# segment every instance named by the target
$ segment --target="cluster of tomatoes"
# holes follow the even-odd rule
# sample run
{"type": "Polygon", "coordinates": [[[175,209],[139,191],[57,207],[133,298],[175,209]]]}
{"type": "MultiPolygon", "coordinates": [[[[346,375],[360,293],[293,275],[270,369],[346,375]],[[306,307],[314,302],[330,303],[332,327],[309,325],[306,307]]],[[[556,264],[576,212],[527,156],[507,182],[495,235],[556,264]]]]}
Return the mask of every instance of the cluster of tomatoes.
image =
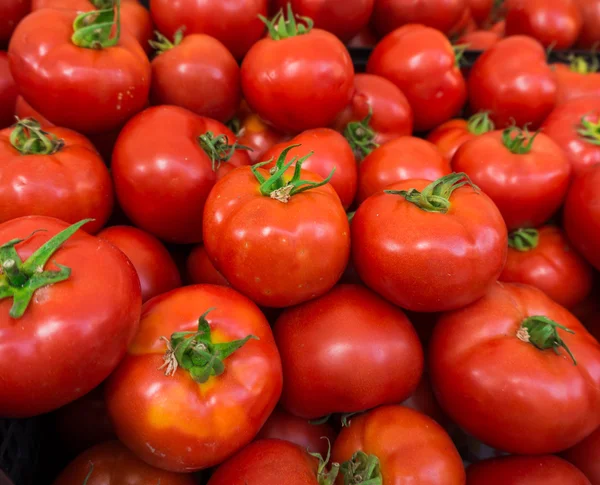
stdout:
{"type": "Polygon", "coordinates": [[[78,454],[53,485],[194,485],[389,485],[600,484],[600,301],[594,286],[600,263],[600,80],[593,57],[564,56],[571,64],[549,65],[545,48],[589,47],[600,40],[600,0],[508,0],[499,8],[490,0],[312,0],[150,1],[150,10],[133,0],[2,0],[0,11],[0,91],[0,418],[48,417],[55,428],[55,442],[78,454]],[[375,44],[364,73],[355,73],[347,45],[375,44]],[[486,50],[468,70],[459,65],[465,43],[486,50]]]}

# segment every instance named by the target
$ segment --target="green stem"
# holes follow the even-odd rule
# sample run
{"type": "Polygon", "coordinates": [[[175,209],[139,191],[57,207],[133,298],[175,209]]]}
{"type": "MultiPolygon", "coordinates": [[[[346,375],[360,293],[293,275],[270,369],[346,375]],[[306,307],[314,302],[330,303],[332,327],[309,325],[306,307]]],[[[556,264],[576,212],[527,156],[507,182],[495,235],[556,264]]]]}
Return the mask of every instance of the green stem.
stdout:
{"type": "Polygon", "coordinates": [[[493,122],[489,117],[489,112],[481,112],[471,116],[467,123],[467,128],[469,132],[473,134],[478,136],[494,130],[495,126],[493,122]]]}
{"type": "Polygon", "coordinates": [[[121,32],[121,19],[120,4],[121,0],[114,0],[114,7],[88,12],[82,13],[75,18],[73,25],[73,34],[71,38],[73,44],[80,47],[92,49],[99,49],[111,47],[117,45],[119,41],[121,32]],[[116,30],[115,35],[111,37],[112,31],[116,24],[116,30]]]}
{"type": "Polygon", "coordinates": [[[539,233],[536,229],[532,228],[522,228],[514,231],[509,234],[508,242],[508,246],[521,252],[526,252],[536,248],[538,244],[539,240],[539,233]]]}
{"type": "Polygon", "coordinates": [[[562,340],[558,334],[558,328],[570,334],[576,333],[568,328],[555,322],[544,316],[532,316],[525,319],[522,323],[517,333],[517,337],[524,342],[531,343],[540,350],[553,349],[556,354],[560,355],[559,349],[563,347],[573,361],[574,365],[578,365],[572,353],[566,343],[562,340]]]}
{"type": "Polygon", "coordinates": [[[465,51],[469,48],[469,44],[461,44],[457,45],[452,45],[454,51],[455,57],[455,66],[459,68],[460,68],[462,64],[464,59],[464,55],[465,51]]]}
{"type": "Polygon", "coordinates": [[[309,424],[317,426],[320,425],[324,424],[332,417],[331,413],[320,418],[312,419],[314,420],[309,420],[309,424]]]}
{"type": "Polygon", "coordinates": [[[352,418],[355,416],[363,413],[363,411],[357,411],[359,412],[343,413],[340,417],[342,427],[349,427],[351,423],[352,418]]]}
{"type": "Polygon", "coordinates": [[[50,155],[55,153],[64,147],[64,141],[56,136],[41,129],[40,123],[36,120],[32,118],[27,118],[18,121],[13,127],[9,138],[11,145],[23,155],[50,155]]]}
{"type": "Polygon", "coordinates": [[[317,476],[318,481],[319,485],[334,485],[339,471],[340,465],[337,463],[332,463],[330,471],[327,471],[327,465],[330,459],[331,453],[331,443],[327,437],[321,437],[321,439],[327,440],[328,445],[328,449],[327,454],[325,459],[318,453],[313,453],[307,450],[310,455],[318,459],[319,461],[317,476]]]}
{"type": "Polygon", "coordinates": [[[266,25],[270,37],[276,41],[292,37],[309,33],[312,30],[314,23],[312,19],[308,17],[297,16],[293,12],[291,2],[288,2],[287,7],[287,19],[282,9],[270,20],[261,15],[259,15],[260,20],[266,25]],[[300,22],[296,22],[297,18],[300,22]]]}
{"type": "Polygon", "coordinates": [[[370,123],[372,116],[372,109],[369,105],[369,112],[365,118],[359,121],[353,121],[348,123],[344,131],[344,135],[351,147],[357,159],[362,160],[380,145],[373,140],[375,140],[376,132],[371,128],[370,123]]]}
{"type": "Polygon", "coordinates": [[[219,169],[221,164],[230,160],[237,150],[247,150],[252,151],[252,148],[238,144],[236,140],[233,144],[230,144],[227,136],[223,134],[216,136],[210,131],[198,136],[198,142],[201,147],[210,158],[212,163],[212,170],[215,171],[219,169]]]}
{"type": "Polygon", "coordinates": [[[177,46],[182,42],[184,29],[182,28],[178,30],[174,33],[173,43],[164,35],[157,31],[154,32],[157,40],[149,40],[149,45],[156,51],[157,55],[159,55],[177,46]]]}
{"type": "Polygon", "coordinates": [[[502,139],[504,146],[511,152],[515,154],[527,154],[531,151],[535,139],[539,133],[539,130],[532,135],[526,130],[513,126],[511,126],[502,131],[502,139]]]}
{"type": "Polygon", "coordinates": [[[87,485],[89,481],[94,469],[94,465],[93,462],[89,461],[90,466],[89,471],[86,476],[82,484],[83,485],[87,485]]]}
{"type": "Polygon", "coordinates": [[[344,485],[383,485],[383,479],[380,467],[379,459],[374,455],[368,455],[362,451],[357,451],[349,461],[345,462],[341,465],[340,470],[344,479],[344,485]]]}
{"type": "Polygon", "coordinates": [[[571,54],[569,57],[570,64],[569,69],[573,72],[580,74],[585,75],[597,72],[600,66],[598,58],[595,54],[592,57],[592,61],[588,62],[585,57],[571,54]]]}
{"type": "Polygon", "coordinates": [[[56,251],[82,226],[94,219],[86,219],[68,227],[53,237],[40,247],[23,263],[15,248],[16,245],[28,239],[31,235],[23,239],[14,239],[0,246],[0,300],[6,298],[13,298],[13,304],[8,314],[13,318],[19,318],[23,316],[36,290],[43,287],[69,279],[72,269],[54,262],[60,270],[44,270],[44,266],[56,251]]]}
{"type": "Polygon", "coordinates": [[[352,211],[347,213],[348,222],[351,223],[355,215],[356,211],[352,211]]]}
{"type": "Polygon", "coordinates": [[[583,140],[587,142],[595,145],[600,146],[600,117],[598,121],[594,122],[587,120],[585,115],[581,120],[580,125],[577,132],[583,140]]]}

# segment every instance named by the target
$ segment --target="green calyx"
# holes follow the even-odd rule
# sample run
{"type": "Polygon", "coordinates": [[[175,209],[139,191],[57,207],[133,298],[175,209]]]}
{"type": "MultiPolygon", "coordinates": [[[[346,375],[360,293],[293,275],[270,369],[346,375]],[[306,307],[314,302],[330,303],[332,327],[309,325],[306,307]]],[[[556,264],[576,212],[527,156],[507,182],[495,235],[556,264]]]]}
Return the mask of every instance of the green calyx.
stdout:
{"type": "Polygon", "coordinates": [[[468,120],[467,124],[467,128],[469,132],[473,134],[478,136],[494,130],[495,126],[493,122],[489,117],[489,112],[481,112],[471,116],[468,120]]]}
{"type": "Polygon", "coordinates": [[[340,470],[344,480],[344,485],[383,485],[383,479],[380,467],[379,459],[374,455],[368,455],[362,451],[357,451],[349,461],[345,462],[341,465],[340,470]]]}
{"type": "Polygon", "coordinates": [[[508,243],[509,247],[522,252],[526,252],[536,248],[538,244],[539,240],[539,233],[536,229],[532,228],[522,228],[514,231],[510,233],[508,239],[508,243]]]}
{"type": "Polygon", "coordinates": [[[267,164],[271,163],[271,160],[253,165],[251,169],[254,175],[260,184],[260,191],[262,195],[267,196],[284,203],[288,203],[291,197],[302,192],[322,186],[328,183],[331,179],[335,171],[335,167],[325,180],[318,182],[310,181],[301,179],[301,170],[302,164],[314,153],[312,152],[299,159],[294,156],[290,161],[286,163],[286,158],[289,151],[302,145],[296,144],[287,147],[280,155],[270,172],[271,175],[267,180],[257,169],[267,164]],[[294,174],[290,180],[286,181],[284,177],[286,171],[295,164],[294,174]]]}
{"type": "Polygon", "coordinates": [[[511,152],[515,154],[527,154],[531,151],[535,139],[539,133],[539,130],[532,135],[528,132],[527,128],[523,129],[513,126],[511,126],[502,131],[502,141],[505,147],[511,152]]]}
{"type": "Polygon", "coordinates": [[[82,226],[94,219],[85,219],[61,231],[34,252],[24,263],[17,252],[15,246],[31,237],[34,233],[23,239],[13,239],[0,246],[0,300],[7,298],[13,298],[13,304],[9,313],[10,317],[17,319],[23,316],[36,290],[43,287],[69,279],[72,269],[54,262],[60,270],[44,270],[44,267],[52,255],[82,226]]]}
{"type": "Polygon", "coordinates": [[[451,206],[450,198],[453,192],[459,188],[468,185],[474,190],[478,192],[479,188],[471,181],[467,173],[452,173],[441,178],[431,183],[420,192],[416,189],[412,188],[408,190],[395,191],[391,190],[383,191],[388,194],[399,195],[405,198],[408,202],[412,203],[421,209],[428,212],[447,213],[451,206]]]}
{"type": "Polygon", "coordinates": [[[12,131],[9,138],[11,145],[23,155],[50,155],[59,151],[64,145],[64,141],[56,136],[41,129],[40,123],[32,118],[27,118],[18,121],[13,127],[12,131]]]}
{"type": "Polygon", "coordinates": [[[73,34],[71,38],[73,44],[80,47],[92,49],[99,49],[111,47],[117,45],[119,41],[121,30],[120,7],[120,0],[114,0],[114,4],[108,8],[82,13],[75,18],[73,25],[73,34]],[[113,29],[116,26],[115,36],[111,36],[113,29]]]}
{"type": "Polygon", "coordinates": [[[309,33],[313,29],[314,23],[312,19],[307,17],[298,16],[294,14],[290,3],[287,4],[287,19],[282,9],[270,20],[261,15],[259,15],[260,20],[266,25],[270,37],[275,41],[309,33]]]}
{"type": "Polygon", "coordinates": [[[585,57],[581,56],[571,55],[568,58],[570,62],[569,69],[573,72],[584,75],[589,74],[596,73],[600,67],[600,64],[597,56],[595,55],[592,56],[592,61],[588,62],[585,57]]]}
{"type": "Polygon", "coordinates": [[[177,46],[182,42],[183,38],[183,33],[184,29],[180,28],[174,35],[173,42],[172,42],[165,36],[159,32],[155,31],[156,40],[149,40],[148,42],[151,47],[156,51],[157,55],[159,55],[177,46]]]}
{"type": "Polygon", "coordinates": [[[597,122],[593,122],[586,119],[587,115],[582,118],[577,132],[582,139],[587,142],[595,145],[600,146],[600,115],[597,122]]]}
{"type": "Polygon", "coordinates": [[[469,48],[469,44],[460,44],[456,45],[452,46],[454,52],[455,58],[455,66],[459,68],[460,68],[462,64],[464,59],[464,55],[465,51],[469,48]]]}
{"type": "Polygon", "coordinates": [[[236,140],[233,144],[229,144],[229,140],[227,136],[223,134],[216,136],[210,131],[198,136],[198,142],[202,148],[211,160],[213,172],[214,171],[218,170],[223,162],[227,162],[230,160],[237,150],[253,150],[249,147],[238,144],[236,140]]]}
{"type": "Polygon", "coordinates": [[[220,376],[225,370],[224,360],[238,350],[250,339],[260,340],[255,335],[249,335],[243,339],[222,343],[213,343],[210,326],[205,317],[215,308],[211,308],[199,317],[198,331],[176,332],[172,334],[170,340],[165,337],[162,338],[167,342],[167,351],[164,357],[164,363],[160,369],[165,368],[165,375],[172,376],[179,367],[189,372],[194,381],[198,383],[206,383],[211,376],[220,376]]]}
{"type": "Polygon", "coordinates": [[[348,427],[350,426],[352,418],[355,416],[363,413],[363,411],[359,411],[357,412],[353,412],[341,414],[340,418],[341,424],[343,428],[348,427]]]}
{"type": "Polygon", "coordinates": [[[350,145],[357,159],[362,160],[374,150],[379,147],[379,144],[375,143],[376,132],[370,127],[370,121],[372,117],[372,110],[369,106],[369,111],[366,117],[359,121],[353,121],[348,123],[344,131],[344,136],[350,145]]]}
{"type": "Polygon", "coordinates": [[[340,464],[333,462],[329,471],[327,471],[327,465],[330,459],[331,451],[331,443],[327,437],[320,437],[328,441],[328,450],[326,458],[324,460],[319,453],[313,453],[307,450],[309,454],[319,460],[317,475],[319,485],[334,485],[339,472],[340,464]]]}
{"type": "Polygon", "coordinates": [[[576,333],[568,328],[555,322],[544,316],[533,316],[525,319],[517,332],[517,337],[524,342],[531,343],[540,350],[553,349],[556,354],[560,355],[559,349],[563,347],[573,361],[574,364],[577,365],[575,358],[568,347],[558,334],[558,328],[570,334],[576,333]]]}

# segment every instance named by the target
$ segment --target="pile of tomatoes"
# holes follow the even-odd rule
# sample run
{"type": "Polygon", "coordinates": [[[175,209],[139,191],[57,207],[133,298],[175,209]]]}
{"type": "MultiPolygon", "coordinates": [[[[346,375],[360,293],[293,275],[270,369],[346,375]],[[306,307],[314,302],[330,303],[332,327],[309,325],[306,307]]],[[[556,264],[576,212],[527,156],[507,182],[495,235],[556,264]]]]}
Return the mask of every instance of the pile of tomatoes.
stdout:
{"type": "Polygon", "coordinates": [[[579,57],[563,50],[564,64],[548,64],[546,49],[590,48],[600,41],[600,0],[398,0],[205,0],[151,0],[149,10],[135,0],[3,0],[0,9],[0,109],[0,418],[13,419],[42,416],[51,429],[50,443],[73,459],[57,476],[42,468],[38,483],[60,485],[391,485],[600,484],[600,300],[596,284],[600,262],[600,76],[594,55],[579,57]],[[356,73],[348,46],[374,45],[364,73],[356,73]],[[467,46],[484,51],[468,70],[459,60],[467,46]]]}

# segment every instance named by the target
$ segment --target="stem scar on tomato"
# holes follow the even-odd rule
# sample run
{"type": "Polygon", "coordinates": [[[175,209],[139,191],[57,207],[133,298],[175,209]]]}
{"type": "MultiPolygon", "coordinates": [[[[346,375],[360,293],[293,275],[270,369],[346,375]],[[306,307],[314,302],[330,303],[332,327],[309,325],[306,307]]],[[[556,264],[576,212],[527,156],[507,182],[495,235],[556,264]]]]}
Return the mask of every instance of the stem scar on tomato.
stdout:
{"type": "Polygon", "coordinates": [[[508,242],[508,246],[521,252],[529,251],[536,248],[539,242],[539,233],[536,229],[532,228],[524,228],[513,231],[509,235],[508,242]]]}
{"type": "Polygon", "coordinates": [[[120,39],[121,29],[121,17],[120,6],[121,0],[114,0],[114,4],[107,8],[79,14],[75,19],[73,25],[73,33],[71,40],[75,46],[92,49],[101,49],[111,47],[117,45],[120,39]],[[116,27],[115,31],[115,35],[111,37],[113,27],[116,27]]]}
{"type": "Polygon", "coordinates": [[[511,126],[502,131],[502,141],[505,147],[511,152],[515,154],[528,154],[531,150],[536,137],[540,133],[540,129],[532,135],[528,132],[527,128],[522,129],[515,126],[511,126]]]}
{"type": "Polygon", "coordinates": [[[532,344],[540,350],[552,349],[558,356],[560,354],[559,348],[563,347],[573,361],[574,365],[577,365],[575,358],[567,345],[558,334],[558,328],[570,334],[576,334],[573,330],[561,325],[546,317],[538,315],[529,317],[524,320],[518,330],[516,335],[521,341],[532,344]]]}
{"type": "Polygon", "coordinates": [[[596,145],[600,146],[600,120],[596,122],[589,121],[586,117],[590,114],[587,114],[581,118],[580,125],[577,132],[585,141],[590,143],[596,145]]]}
{"type": "Polygon", "coordinates": [[[343,463],[340,468],[343,477],[345,485],[383,485],[383,478],[381,472],[379,459],[374,455],[368,455],[362,451],[357,451],[350,460],[343,463]]]}
{"type": "Polygon", "coordinates": [[[22,120],[17,118],[17,123],[14,125],[9,138],[10,144],[23,155],[51,155],[61,150],[64,146],[64,141],[52,134],[42,130],[40,123],[33,118],[26,118],[22,120]]]}
{"type": "Polygon", "coordinates": [[[247,146],[238,144],[236,140],[233,144],[229,144],[229,140],[226,134],[215,135],[209,131],[198,136],[198,142],[206,154],[210,157],[212,164],[212,170],[215,171],[219,169],[221,164],[230,160],[237,150],[244,150],[253,151],[253,149],[247,146]]]}
{"type": "Polygon", "coordinates": [[[319,463],[317,472],[317,476],[319,485],[334,485],[338,474],[340,466],[339,463],[333,462],[331,466],[329,473],[326,468],[330,460],[331,454],[331,444],[330,440],[326,437],[322,435],[321,439],[325,439],[328,444],[328,449],[327,454],[324,460],[320,453],[316,453],[310,452],[307,447],[307,452],[312,456],[318,459],[319,463]]]}
{"type": "Polygon", "coordinates": [[[156,55],[162,54],[178,45],[182,42],[184,36],[183,33],[186,27],[182,27],[176,31],[173,38],[173,43],[165,36],[158,31],[155,31],[156,40],[149,40],[148,42],[151,47],[156,51],[156,55]]]}
{"type": "Polygon", "coordinates": [[[367,115],[362,120],[349,122],[344,131],[344,136],[350,145],[357,159],[362,160],[380,145],[374,141],[376,134],[369,124],[372,117],[372,108],[369,104],[369,110],[367,115]]]}

